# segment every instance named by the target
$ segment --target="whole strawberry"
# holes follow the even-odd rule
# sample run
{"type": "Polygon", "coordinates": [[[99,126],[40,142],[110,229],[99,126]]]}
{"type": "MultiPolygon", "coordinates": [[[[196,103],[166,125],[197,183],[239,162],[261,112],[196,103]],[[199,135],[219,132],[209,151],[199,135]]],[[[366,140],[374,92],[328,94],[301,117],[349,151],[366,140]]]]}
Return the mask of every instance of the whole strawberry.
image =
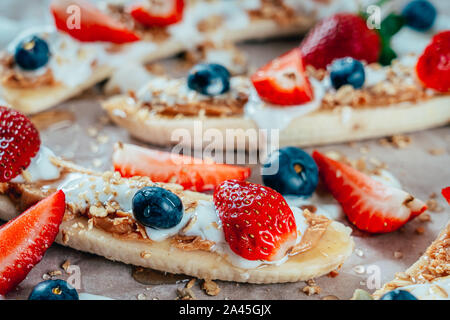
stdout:
{"type": "Polygon", "coordinates": [[[313,28],[302,42],[300,46],[303,56],[303,60],[306,65],[311,65],[318,69],[325,69],[327,65],[337,58],[348,57],[372,63],[377,61],[381,50],[381,40],[379,34],[374,30],[368,28],[366,22],[361,16],[350,13],[339,13],[322,20],[313,28]]]}
{"type": "Polygon", "coordinates": [[[419,58],[416,67],[417,76],[427,88],[431,88],[441,92],[445,93],[450,91],[450,30],[438,33],[434,36],[431,42],[427,47],[424,52],[419,58]]]}
{"type": "Polygon", "coordinates": [[[29,166],[31,158],[35,156],[39,150],[41,141],[40,142],[39,132],[27,117],[21,113],[12,109],[6,107],[0,106],[0,182],[8,182],[19,174],[29,166]]]}
{"type": "Polygon", "coordinates": [[[248,260],[259,260],[274,261],[283,258],[291,247],[295,245],[297,237],[297,231],[294,215],[281,194],[267,187],[261,185],[233,180],[227,180],[218,186],[214,194],[214,203],[222,223],[225,238],[233,252],[248,260]]]}

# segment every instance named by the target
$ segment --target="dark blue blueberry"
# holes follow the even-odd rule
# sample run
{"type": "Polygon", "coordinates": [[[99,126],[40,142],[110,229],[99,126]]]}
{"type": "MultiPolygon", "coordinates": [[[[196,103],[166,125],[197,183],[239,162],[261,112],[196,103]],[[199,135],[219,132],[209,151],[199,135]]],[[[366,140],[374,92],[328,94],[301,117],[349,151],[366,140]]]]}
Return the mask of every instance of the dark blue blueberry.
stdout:
{"type": "Polygon", "coordinates": [[[424,0],[414,0],[407,4],[403,10],[402,15],[405,19],[406,24],[410,27],[419,31],[425,31],[431,28],[435,20],[437,15],[437,11],[435,7],[428,1],[424,0]]]}
{"type": "Polygon", "coordinates": [[[381,300],[418,300],[416,297],[409,292],[405,290],[395,289],[397,290],[390,291],[383,295],[380,299],[381,300]]]}
{"type": "Polygon", "coordinates": [[[80,300],[77,291],[64,280],[47,280],[40,283],[34,287],[31,293],[28,298],[28,300],[80,300]]]}
{"type": "Polygon", "coordinates": [[[284,147],[271,154],[267,162],[262,165],[262,177],[265,185],[274,189],[282,194],[289,195],[287,194],[309,197],[316,189],[318,182],[318,168],[315,162],[311,156],[300,148],[292,147],[284,147]]]}
{"type": "Polygon", "coordinates": [[[50,57],[50,53],[48,45],[46,41],[36,36],[31,36],[21,41],[16,48],[14,57],[17,65],[26,70],[35,70],[47,64],[50,57]]]}
{"type": "Polygon", "coordinates": [[[144,187],[137,192],[134,196],[132,202],[134,216],[139,222],[145,226],[157,229],[166,229],[174,227],[181,221],[183,214],[183,205],[179,197],[173,193],[165,189],[158,187],[144,187]]]}
{"type": "Polygon", "coordinates": [[[349,84],[355,88],[355,89],[360,88],[363,86],[365,79],[365,73],[363,64],[359,61],[350,57],[345,58],[337,59],[332,64],[330,68],[330,79],[332,84],[335,89],[339,89],[341,86],[349,84]]]}
{"type": "Polygon", "coordinates": [[[205,95],[213,96],[222,94],[227,92],[230,88],[230,74],[228,70],[221,65],[217,64],[198,64],[189,71],[187,82],[189,88],[198,92],[205,95]]]}

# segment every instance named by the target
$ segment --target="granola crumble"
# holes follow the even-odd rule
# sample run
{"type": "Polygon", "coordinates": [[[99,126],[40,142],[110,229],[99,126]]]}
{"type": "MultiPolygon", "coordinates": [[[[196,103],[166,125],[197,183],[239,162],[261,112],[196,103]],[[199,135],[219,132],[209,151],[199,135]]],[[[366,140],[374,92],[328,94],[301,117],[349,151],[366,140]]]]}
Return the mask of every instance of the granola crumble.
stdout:
{"type": "Polygon", "coordinates": [[[206,294],[211,296],[215,296],[219,294],[221,290],[217,284],[216,282],[209,280],[204,280],[204,282],[202,284],[202,288],[205,292],[206,294]]]}
{"type": "Polygon", "coordinates": [[[317,285],[314,279],[312,279],[307,281],[306,282],[307,286],[303,287],[302,290],[303,292],[309,296],[316,294],[320,294],[321,292],[321,287],[317,285]]]}

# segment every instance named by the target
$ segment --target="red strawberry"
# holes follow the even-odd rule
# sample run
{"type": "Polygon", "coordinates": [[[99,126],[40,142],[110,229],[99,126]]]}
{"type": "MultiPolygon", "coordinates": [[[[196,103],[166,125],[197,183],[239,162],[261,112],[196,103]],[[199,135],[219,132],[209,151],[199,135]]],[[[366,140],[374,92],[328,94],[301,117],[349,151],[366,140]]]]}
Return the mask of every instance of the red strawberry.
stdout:
{"type": "Polygon", "coordinates": [[[40,142],[39,132],[27,117],[21,113],[15,110],[6,107],[0,106],[0,182],[8,182],[19,174],[29,166],[31,158],[35,156],[39,150],[41,141],[40,142]]]}
{"type": "Polygon", "coordinates": [[[120,172],[122,176],[126,177],[139,176],[148,176],[152,181],[159,182],[170,182],[180,184],[186,189],[197,191],[203,191],[213,189],[222,182],[228,179],[246,180],[250,174],[250,169],[248,168],[222,164],[217,164],[211,161],[209,162],[189,157],[150,149],[128,144],[117,144],[114,149],[113,158],[113,162],[115,170],[120,172]]]}
{"type": "Polygon", "coordinates": [[[20,283],[27,275],[34,266],[42,259],[45,252],[54,241],[58,233],[65,211],[65,196],[63,191],[58,191],[38,203],[16,218],[4,225],[0,229],[0,294],[4,295],[20,283]]]}
{"type": "Polygon", "coordinates": [[[214,201],[216,209],[222,222],[225,238],[233,252],[248,260],[258,260],[275,261],[283,258],[286,254],[296,243],[297,233],[294,215],[281,194],[267,187],[261,185],[233,180],[229,180],[222,183],[216,190],[214,194],[214,201]]]}
{"type": "Polygon", "coordinates": [[[182,20],[184,7],[184,0],[165,0],[163,1],[149,1],[149,3],[139,3],[132,5],[129,9],[131,16],[138,22],[144,25],[149,27],[158,26],[165,26],[173,24],[178,22],[182,20]]]}
{"type": "Polygon", "coordinates": [[[447,187],[441,190],[442,194],[449,204],[450,204],[450,187],[447,187]]]}
{"type": "Polygon", "coordinates": [[[256,90],[261,98],[267,102],[279,105],[296,105],[305,103],[311,101],[314,95],[309,81],[305,73],[300,50],[296,48],[275,59],[259,69],[256,73],[252,75],[251,79],[256,90]]]}
{"type": "Polygon", "coordinates": [[[381,39],[377,32],[368,28],[365,21],[361,16],[350,13],[339,13],[322,20],[311,30],[300,45],[305,65],[311,65],[318,69],[324,69],[334,60],[338,58],[349,57],[359,60],[363,60],[368,63],[377,62],[381,49],[381,39]]]}
{"type": "Polygon", "coordinates": [[[128,29],[121,23],[106,15],[92,4],[84,0],[52,0],[50,7],[51,11],[54,17],[56,27],[60,30],[66,32],[74,38],[84,42],[105,41],[120,44],[137,41],[139,38],[134,32],[128,29]],[[76,26],[76,22],[79,22],[79,26],[76,26]]]}
{"type": "Polygon", "coordinates": [[[350,222],[354,224],[359,229],[373,233],[384,233],[393,231],[401,227],[407,222],[427,209],[426,205],[421,201],[404,191],[393,187],[387,186],[379,182],[372,179],[368,176],[349,166],[329,158],[314,150],[313,156],[319,168],[319,172],[322,180],[332,194],[341,205],[350,222]]]}
{"type": "Polygon", "coordinates": [[[430,45],[425,50],[423,54],[419,58],[416,67],[417,76],[424,84],[427,88],[431,88],[441,92],[450,92],[450,31],[444,31],[434,36],[430,45]]]}

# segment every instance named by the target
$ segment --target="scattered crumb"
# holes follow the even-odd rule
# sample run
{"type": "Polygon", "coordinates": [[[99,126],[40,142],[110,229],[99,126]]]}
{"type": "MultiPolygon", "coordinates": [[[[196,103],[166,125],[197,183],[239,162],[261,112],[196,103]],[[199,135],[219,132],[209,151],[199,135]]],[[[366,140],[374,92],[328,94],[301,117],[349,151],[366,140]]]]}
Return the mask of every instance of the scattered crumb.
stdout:
{"type": "Polygon", "coordinates": [[[436,192],[432,192],[429,196],[430,199],[435,199],[437,196],[436,192]]]}
{"type": "Polygon", "coordinates": [[[67,244],[69,240],[69,236],[63,229],[62,232],[62,240],[63,244],[67,244]]]}
{"type": "Polygon", "coordinates": [[[101,159],[94,159],[92,162],[93,166],[97,168],[101,166],[103,163],[101,159]]]}
{"type": "Polygon", "coordinates": [[[205,280],[202,285],[202,289],[204,290],[207,295],[214,296],[218,295],[220,293],[220,289],[218,285],[213,281],[209,280],[205,280]]]}
{"type": "Polygon", "coordinates": [[[50,280],[51,278],[52,277],[48,274],[46,273],[42,275],[42,279],[45,280],[50,280]]]}
{"type": "Polygon", "coordinates": [[[69,260],[66,260],[61,266],[61,267],[66,273],[68,272],[68,268],[69,268],[71,264],[69,260]]]}
{"type": "Polygon", "coordinates": [[[321,300],[340,300],[337,296],[333,295],[329,295],[322,297],[321,300]]]}
{"type": "Polygon", "coordinates": [[[436,156],[442,155],[445,154],[445,149],[443,148],[433,148],[428,150],[429,154],[436,156]]]}
{"type": "Polygon", "coordinates": [[[359,149],[360,153],[365,154],[369,153],[369,148],[368,146],[364,146],[359,149]]]}
{"type": "Polygon", "coordinates": [[[187,288],[182,288],[184,289],[178,288],[177,289],[177,296],[176,300],[196,300],[196,298],[194,294],[191,289],[187,288]]]}
{"type": "Polygon", "coordinates": [[[306,282],[307,286],[303,287],[302,290],[303,292],[309,296],[316,294],[320,294],[321,290],[320,286],[317,285],[314,279],[312,279],[307,281],[306,282]]]}
{"type": "Polygon", "coordinates": [[[380,139],[379,142],[380,145],[393,147],[398,149],[402,149],[406,147],[412,143],[412,140],[410,136],[404,135],[396,135],[389,137],[380,139]]]}
{"type": "Polygon", "coordinates": [[[87,131],[88,135],[92,137],[93,137],[97,136],[98,132],[99,131],[95,128],[91,127],[92,128],[88,128],[87,131]]]}
{"type": "Polygon", "coordinates": [[[402,259],[403,257],[403,253],[399,251],[395,251],[394,253],[394,257],[397,259],[402,259]]]}
{"type": "Polygon", "coordinates": [[[426,204],[429,211],[434,212],[442,212],[444,209],[445,208],[441,207],[437,201],[437,200],[434,199],[430,199],[426,201],[426,204]]]}
{"type": "Polygon", "coordinates": [[[422,235],[425,231],[426,230],[422,227],[417,227],[415,230],[416,233],[420,235],[422,235]]]}
{"type": "Polygon", "coordinates": [[[186,285],[185,288],[189,289],[193,287],[195,285],[196,281],[196,279],[195,278],[191,279],[186,285]]]}
{"type": "Polygon", "coordinates": [[[63,275],[61,274],[63,273],[59,270],[56,270],[48,272],[49,276],[51,277],[63,275]]]}
{"type": "Polygon", "coordinates": [[[431,221],[431,217],[430,214],[426,213],[421,213],[423,214],[419,215],[417,219],[421,222],[427,222],[431,221]]]}
{"type": "Polygon", "coordinates": [[[97,138],[97,140],[100,144],[104,144],[108,142],[109,141],[109,137],[106,135],[99,135],[97,138]]]}

